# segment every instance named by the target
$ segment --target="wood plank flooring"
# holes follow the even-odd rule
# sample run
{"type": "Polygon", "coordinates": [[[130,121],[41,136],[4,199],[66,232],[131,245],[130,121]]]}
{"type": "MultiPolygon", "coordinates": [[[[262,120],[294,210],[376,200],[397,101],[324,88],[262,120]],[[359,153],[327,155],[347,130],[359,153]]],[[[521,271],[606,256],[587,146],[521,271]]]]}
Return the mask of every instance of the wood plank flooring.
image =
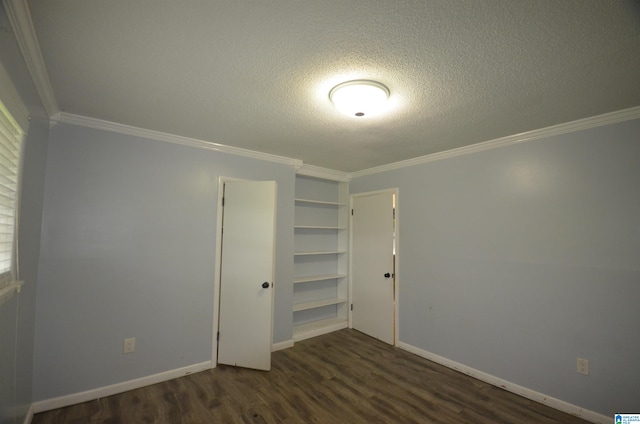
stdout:
{"type": "Polygon", "coordinates": [[[264,372],[225,366],[105,398],[35,415],[32,424],[145,423],[189,424],[204,423],[323,423],[340,424],[375,423],[468,423],[479,424],[514,423],[583,424],[588,422],[510,393],[371,338],[353,330],[346,329],[296,343],[293,348],[275,352],[272,357],[272,371],[264,372]]]}

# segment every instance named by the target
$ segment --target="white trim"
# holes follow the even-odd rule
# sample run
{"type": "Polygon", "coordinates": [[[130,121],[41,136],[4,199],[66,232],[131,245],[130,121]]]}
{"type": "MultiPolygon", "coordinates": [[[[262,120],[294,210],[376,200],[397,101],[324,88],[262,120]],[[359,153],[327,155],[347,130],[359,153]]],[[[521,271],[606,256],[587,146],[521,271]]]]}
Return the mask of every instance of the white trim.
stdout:
{"type": "Polygon", "coordinates": [[[394,335],[394,345],[397,345],[399,341],[399,330],[400,316],[399,312],[400,280],[400,260],[399,262],[400,254],[400,223],[399,202],[400,204],[399,188],[395,187],[393,191],[395,195],[395,213],[394,217],[395,233],[395,246],[394,265],[395,269],[394,282],[394,308],[395,314],[394,318],[395,322],[394,335]]]}
{"type": "Polygon", "coordinates": [[[293,339],[292,339],[281,342],[275,343],[272,344],[272,352],[273,352],[293,347],[294,343],[293,339]]]}
{"type": "Polygon", "coordinates": [[[400,169],[412,166],[455,157],[511,145],[528,141],[565,134],[640,118],[640,106],[631,108],[548,127],[517,134],[458,148],[379,166],[350,173],[349,177],[354,178],[400,169]]]}
{"type": "Polygon", "coordinates": [[[316,166],[307,164],[303,164],[295,173],[306,176],[324,179],[341,182],[349,182],[351,178],[349,174],[345,172],[316,166]]]}
{"type": "Polygon", "coordinates": [[[32,403],[29,407],[29,408],[23,422],[23,424],[30,424],[32,421],[34,414],[34,406],[32,403]]]}
{"type": "Polygon", "coordinates": [[[204,362],[136,379],[98,388],[44,400],[38,401],[33,404],[34,412],[38,413],[81,403],[117,394],[181,377],[194,373],[203,371],[211,368],[211,361],[204,362]]]}
{"type": "Polygon", "coordinates": [[[448,359],[438,355],[400,341],[397,345],[397,347],[419,356],[462,373],[536,402],[543,404],[552,408],[584,419],[594,423],[603,424],[611,424],[611,417],[597,413],[535,391],[531,389],[512,383],[503,379],[475,369],[448,359]]]}
{"type": "Polygon", "coordinates": [[[60,112],[51,118],[50,126],[53,126],[58,123],[64,123],[107,131],[159,141],[220,152],[245,157],[261,160],[289,165],[295,168],[303,167],[301,160],[259,152],[212,142],[155,131],[98,119],[64,112],[60,112]]]}
{"type": "Polygon", "coordinates": [[[52,86],[49,78],[28,7],[27,0],[3,0],[4,5],[14,33],[32,79],[35,85],[48,116],[52,116],[59,111],[52,86]]]}
{"type": "Polygon", "coordinates": [[[14,281],[0,288],[0,305],[2,305],[13,297],[14,293],[18,293],[19,294],[24,283],[24,281],[14,281]]]}

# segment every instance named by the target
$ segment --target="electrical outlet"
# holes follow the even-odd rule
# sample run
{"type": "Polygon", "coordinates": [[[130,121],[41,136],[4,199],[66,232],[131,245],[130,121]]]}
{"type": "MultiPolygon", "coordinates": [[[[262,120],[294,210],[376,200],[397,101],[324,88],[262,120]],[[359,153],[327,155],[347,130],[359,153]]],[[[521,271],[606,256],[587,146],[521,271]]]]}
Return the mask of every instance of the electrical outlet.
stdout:
{"type": "Polygon", "coordinates": [[[128,338],[124,339],[124,346],[123,351],[125,354],[132,353],[135,351],[135,338],[128,338]]]}
{"type": "Polygon", "coordinates": [[[577,373],[585,375],[589,375],[589,362],[587,359],[577,358],[577,373]]]}

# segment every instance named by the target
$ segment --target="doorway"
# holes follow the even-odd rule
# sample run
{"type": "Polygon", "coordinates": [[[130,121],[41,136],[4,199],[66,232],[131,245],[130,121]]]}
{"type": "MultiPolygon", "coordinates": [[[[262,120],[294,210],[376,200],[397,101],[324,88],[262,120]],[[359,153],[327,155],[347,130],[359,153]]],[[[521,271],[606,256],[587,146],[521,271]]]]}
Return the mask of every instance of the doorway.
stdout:
{"type": "Polygon", "coordinates": [[[225,364],[263,370],[270,370],[273,320],[273,292],[275,248],[276,181],[244,181],[221,178],[219,184],[218,231],[214,312],[213,364],[225,364]]]}
{"type": "Polygon", "coordinates": [[[350,323],[353,328],[394,346],[397,339],[397,294],[398,290],[397,267],[398,248],[397,231],[398,227],[397,216],[397,189],[351,195],[351,202],[351,273],[351,310],[350,323]]]}

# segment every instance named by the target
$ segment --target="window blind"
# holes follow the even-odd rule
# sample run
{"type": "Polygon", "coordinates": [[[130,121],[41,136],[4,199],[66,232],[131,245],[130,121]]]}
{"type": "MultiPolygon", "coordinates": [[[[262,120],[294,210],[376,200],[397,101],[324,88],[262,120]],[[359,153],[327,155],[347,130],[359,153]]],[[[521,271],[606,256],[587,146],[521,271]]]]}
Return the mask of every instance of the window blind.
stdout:
{"type": "Polygon", "coordinates": [[[15,278],[13,265],[16,221],[17,195],[20,158],[20,149],[23,132],[0,101],[0,288],[14,282],[15,278]]]}

